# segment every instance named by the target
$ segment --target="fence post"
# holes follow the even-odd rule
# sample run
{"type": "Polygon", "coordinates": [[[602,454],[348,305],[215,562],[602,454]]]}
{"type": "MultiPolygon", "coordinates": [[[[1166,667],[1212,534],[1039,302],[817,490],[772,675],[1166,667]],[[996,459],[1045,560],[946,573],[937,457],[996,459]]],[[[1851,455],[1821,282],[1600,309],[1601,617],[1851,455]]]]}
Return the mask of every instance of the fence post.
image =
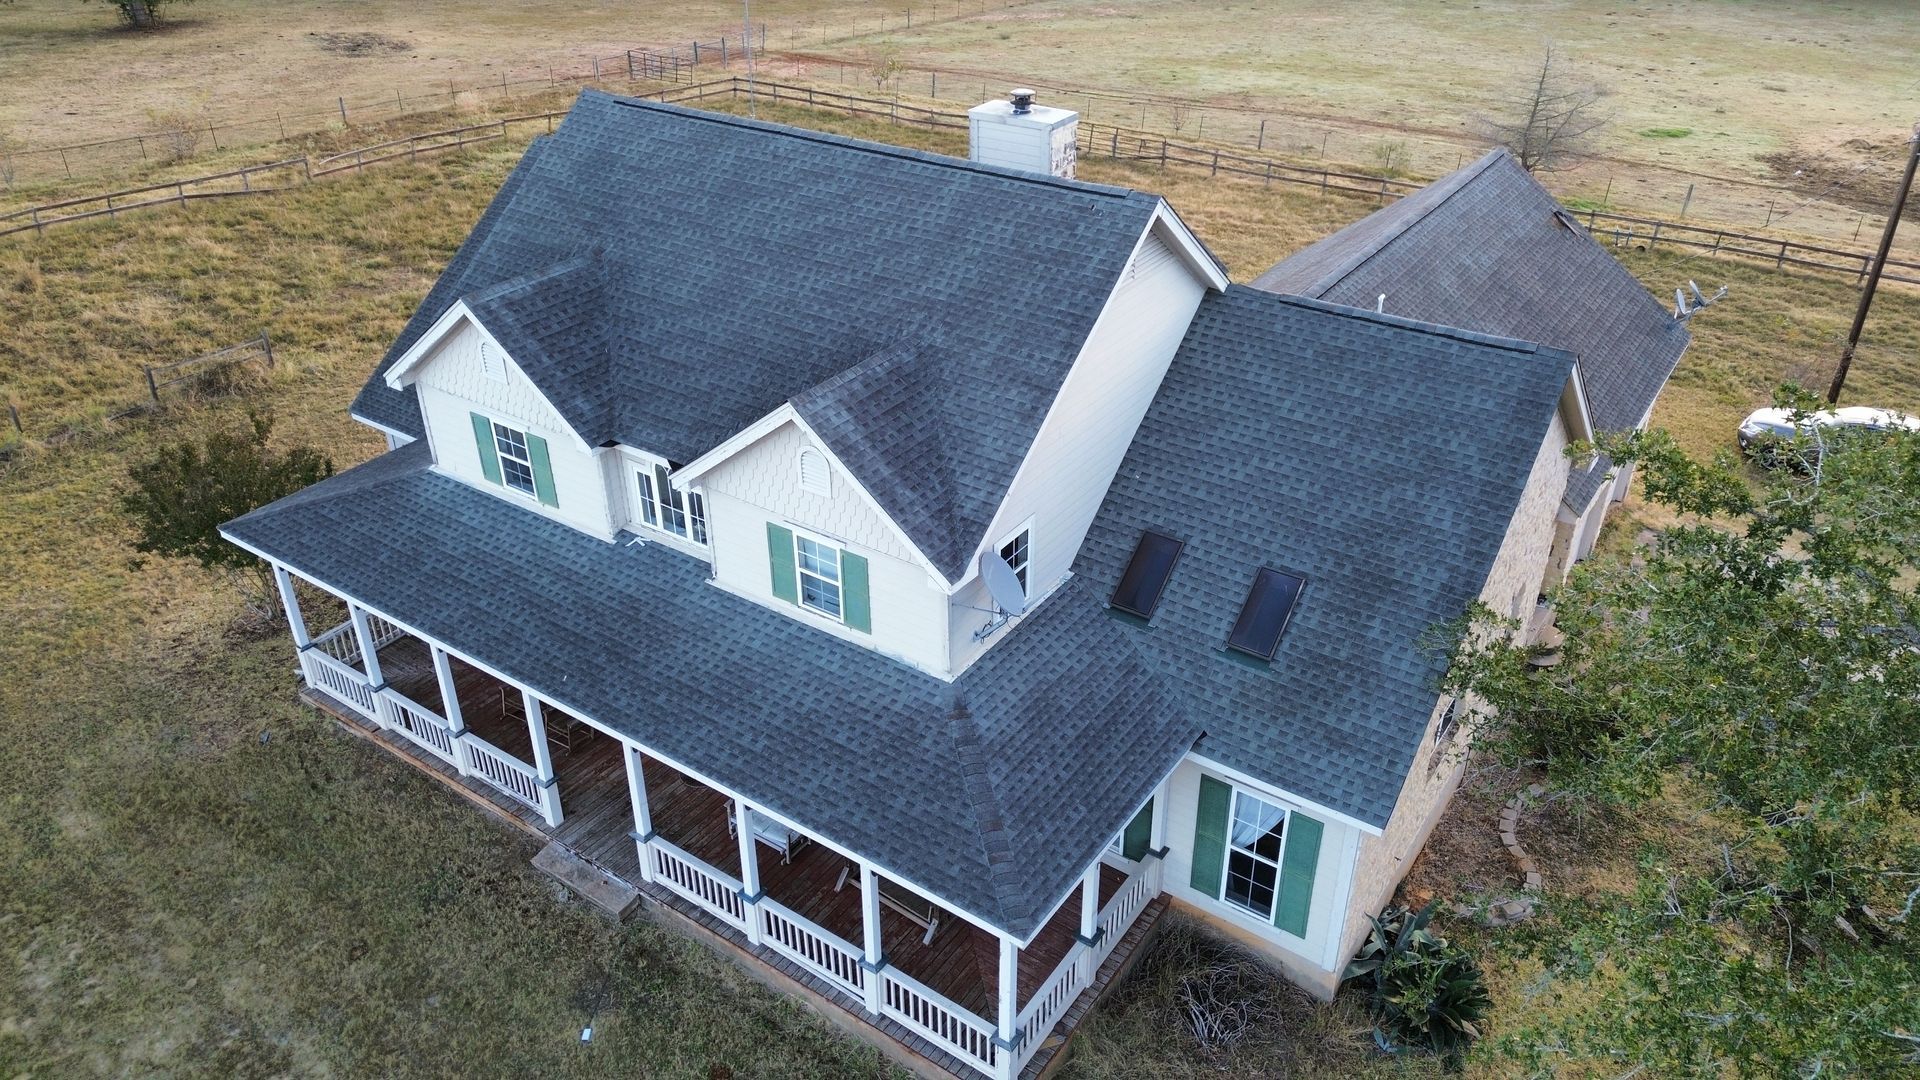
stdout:
{"type": "Polygon", "coordinates": [[[1110,144],[1110,159],[1117,160],[1117,143],[1119,130],[1116,126],[1111,135],[1110,144]]]}
{"type": "Polygon", "coordinates": [[[1783,264],[1788,248],[1788,241],[1782,239],[1779,254],[1776,260],[1776,269],[1780,268],[1783,264]]]}
{"type": "MultiPolygon", "coordinates": [[[[143,163],[147,160],[147,155],[144,146],[144,137],[137,137],[137,139],[143,163]]],[[[284,130],[282,136],[284,139],[284,130]]]]}
{"type": "Polygon", "coordinates": [[[18,409],[12,402],[9,402],[8,407],[10,417],[12,424],[15,428],[17,433],[23,435],[24,431],[18,409]]]}
{"type": "Polygon", "coordinates": [[[177,201],[184,207],[186,203],[186,198],[183,183],[176,183],[176,189],[177,201]]]}
{"type": "Polygon", "coordinates": [[[208,125],[210,136],[214,144],[216,150],[220,150],[221,147],[218,141],[217,130],[210,120],[208,125]]]}
{"type": "Polygon", "coordinates": [[[1265,186],[1270,188],[1273,171],[1273,163],[1270,159],[1265,166],[1265,186]]]}
{"type": "Polygon", "coordinates": [[[1378,197],[1377,204],[1383,206],[1388,186],[1388,181],[1384,178],[1381,179],[1380,192],[1378,197]]]}
{"type": "Polygon", "coordinates": [[[267,365],[270,369],[275,366],[275,361],[272,344],[269,335],[268,331],[263,329],[260,338],[265,355],[267,365]]]}
{"type": "Polygon", "coordinates": [[[72,175],[70,165],[64,148],[60,150],[60,155],[67,178],[72,180],[72,175]]]}
{"type": "Polygon", "coordinates": [[[721,50],[723,67],[730,66],[730,62],[727,38],[723,35],[719,41],[721,50]]]}
{"type": "Polygon", "coordinates": [[[1687,215],[1693,195],[1694,195],[1695,185],[1690,183],[1684,198],[1682,207],[1680,213],[1680,218],[1684,220],[1687,215]]]}
{"type": "Polygon", "coordinates": [[[692,63],[697,66],[700,62],[700,44],[697,40],[692,43],[692,63]]]}
{"type": "Polygon", "coordinates": [[[1657,245],[1662,225],[1660,222],[1655,222],[1649,242],[1648,249],[1650,252],[1657,245]]]}
{"type": "Polygon", "coordinates": [[[151,398],[154,403],[158,404],[157,384],[155,380],[152,367],[143,365],[143,369],[146,381],[149,388],[151,398]]]}
{"type": "Polygon", "coordinates": [[[1217,150],[1213,152],[1210,176],[1217,176],[1218,170],[1220,152],[1217,150]]]}

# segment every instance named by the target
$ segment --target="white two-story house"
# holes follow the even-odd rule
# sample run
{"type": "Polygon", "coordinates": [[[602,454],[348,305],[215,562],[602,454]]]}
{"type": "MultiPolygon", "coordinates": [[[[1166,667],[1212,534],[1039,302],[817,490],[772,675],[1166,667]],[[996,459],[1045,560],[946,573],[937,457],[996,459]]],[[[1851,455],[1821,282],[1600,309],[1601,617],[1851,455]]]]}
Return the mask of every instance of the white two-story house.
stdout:
{"type": "Polygon", "coordinates": [[[1564,351],[1236,285],[1162,198],[1014,168],[1032,159],[1071,172],[1071,115],[1017,98],[975,109],[975,162],[587,92],[555,134],[534,143],[354,404],[354,415],[388,434],[388,454],[228,524],[226,536],[274,565],[312,700],[502,806],[573,854],[843,1011],[914,1064],[1000,1078],[1038,1072],[1144,924],[1174,904],[1249,942],[1322,997],[1418,849],[1458,775],[1428,632],[1478,599],[1520,615],[1543,587],[1568,474],[1564,447],[1591,432],[1578,364],[1564,351]],[[320,593],[338,598],[345,617],[316,620],[320,593]]]}

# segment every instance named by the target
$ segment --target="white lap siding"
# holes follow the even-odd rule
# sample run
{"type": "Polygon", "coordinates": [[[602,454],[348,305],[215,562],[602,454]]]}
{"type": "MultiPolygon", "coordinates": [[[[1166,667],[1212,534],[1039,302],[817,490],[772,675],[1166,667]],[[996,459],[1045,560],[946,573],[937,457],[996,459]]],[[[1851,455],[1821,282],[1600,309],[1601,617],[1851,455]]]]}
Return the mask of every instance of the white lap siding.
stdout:
{"type": "Polygon", "coordinates": [[[515,364],[507,360],[504,382],[482,373],[479,356],[482,334],[464,322],[443,341],[425,361],[415,388],[437,469],[596,536],[611,539],[614,529],[599,451],[585,451],[566,423],[515,364]],[[536,499],[486,479],[471,416],[475,412],[546,440],[558,506],[542,507],[536,499]]]}
{"type": "MultiPolygon", "coordinates": [[[[1159,235],[1157,225],[1142,240],[1054,402],[984,541],[993,545],[1032,520],[1029,590],[1037,598],[1059,582],[1067,573],[1204,294],[1205,286],[1159,235]]],[[[977,578],[953,597],[949,632],[956,675],[1004,635],[1004,631],[976,643],[972,635],[988,618],[979,609],[995,606],[977,578]]]]}
{"type": "Polygon", "coordinates": [[[1250,785],[1239,785],[1271,803],[1322,822],[1323,828],[1304,937],[1277,930],[1271,921],[1192,888],[1191,879],[1201,776],[1227,780],[1191,759],[1182,763],[1170,779],[1165,837],[1169,848],[1163,878],[1163,891],[1214,927],[1233,936],[1276,962],[1292,981],[1320,997],[1331,998],[1345,955],[1329,960],[1339,936],[1347,884],[1360,831],[1347,824],[1317,815],[1276,793],[1250,785]]]}
{"type": "Polygon", "coordinates": [[[704,491],[712,536],[715,577],[720,586],[789,613],[799,619],[937,674],[945,670],[945,596],[897,532],[841,470],[829,469],[830,495],[815,494],[800,487],[798,465],[801,449],[819,449],[796,424],[782,425],[717,466],[697,481],[704,491]],[[775,597],[772,593],[767,523],[817,534],[868,561],[871,632],[853,631],[775,597]]]}

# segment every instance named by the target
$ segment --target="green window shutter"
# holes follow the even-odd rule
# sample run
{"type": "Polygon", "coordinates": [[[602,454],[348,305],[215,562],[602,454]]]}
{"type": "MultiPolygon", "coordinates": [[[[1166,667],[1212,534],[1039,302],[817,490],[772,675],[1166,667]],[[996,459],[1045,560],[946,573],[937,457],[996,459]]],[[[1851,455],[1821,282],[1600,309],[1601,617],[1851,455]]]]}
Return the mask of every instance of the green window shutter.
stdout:
{"type": "Polygon", "coordinates": [[[1228,822],[1231,800],[1231,786],[1212,777],[1201,776],[1191,866],[1190,884],[1192,888],[1211,897],[1219,897],[1223,879],[1228,822]]]}
{"type": "Polygon", "coordinates": [[[843,620],[848,627],[864,633],[871,633],[869,567],[867,559],[843,550],[840,555],[840,565],[843,620]]]}
{"type": "Polygon", "coordinates": [[[798,603],[798,586],[796,558],[792,531],[768,521],[767,530],[771,577],[771,589],[774,596],[789,603],[798,603]]]}
{"type": "Polygon", "coordinates": [[[1275,928],[1303,937],[1306,933],[1316,870],[1324,828],[1321,822],[1296,813],[1288,817],[1274,921],[1275,928]]]}
{"type": "Polygon", "coordinates": [[[498,458],[498,453],[493,434],[492,423],[488,418],[478,413],[470,413],[473,430],[476,440],[482,472],[488,481],[497,485],[504,484],[498,458]]]}
{"type": "Polygon", "coordinates": [[[1126,827],[1122,836],[1122,857],[1132,861],[1137,861],[1143,858],[1147,851],[1150,842],[1153,802],[1150,798],[1147,803],[1126,827]]]}
{"type": "Polygon", "coordinates": [[[543,438],[528,433],[526,438],[537,498],[542,505],[557,507],[558,503],[551,467],[547,443],[543,438]]]}

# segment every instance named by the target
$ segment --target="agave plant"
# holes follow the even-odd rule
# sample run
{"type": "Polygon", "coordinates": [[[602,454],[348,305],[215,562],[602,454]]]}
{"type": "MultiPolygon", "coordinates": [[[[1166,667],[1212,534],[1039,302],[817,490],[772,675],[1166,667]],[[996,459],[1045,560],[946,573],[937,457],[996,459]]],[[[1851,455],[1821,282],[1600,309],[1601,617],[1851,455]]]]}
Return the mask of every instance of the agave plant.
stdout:
{"type": "Polygon", "coordinates": [[[1479,1032],[1476,1025],[1492,1006],[1479,969],[1471,956],[1428,929],[1437,901],[1415,913],[1393,906],[1372,919],[1373,928],[1364,946],[1344,971],[1343,980],[1368,979],[1376,1042],[1391,1053],[1414,1047],[1429,1049],[1454,1065],[1479,1032]]]}

